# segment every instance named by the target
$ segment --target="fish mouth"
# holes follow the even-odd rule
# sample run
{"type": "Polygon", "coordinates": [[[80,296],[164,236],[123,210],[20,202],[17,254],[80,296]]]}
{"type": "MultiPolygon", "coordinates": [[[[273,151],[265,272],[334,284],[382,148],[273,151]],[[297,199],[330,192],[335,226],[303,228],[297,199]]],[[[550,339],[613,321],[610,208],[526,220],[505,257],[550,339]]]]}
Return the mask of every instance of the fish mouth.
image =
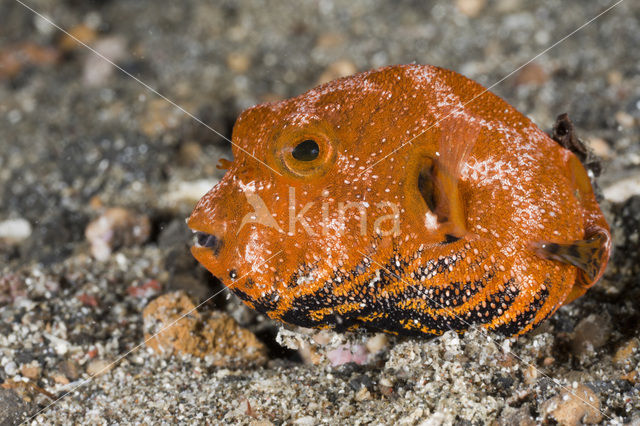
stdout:
{"type": "Polygon", "coordinates": [[[217,236],[203,231],[193,230],[194,236],[194,248],[202,249],[201,248],[210,250],[216,256],[218,255],[223,245],[223,240],[217,236]]]}

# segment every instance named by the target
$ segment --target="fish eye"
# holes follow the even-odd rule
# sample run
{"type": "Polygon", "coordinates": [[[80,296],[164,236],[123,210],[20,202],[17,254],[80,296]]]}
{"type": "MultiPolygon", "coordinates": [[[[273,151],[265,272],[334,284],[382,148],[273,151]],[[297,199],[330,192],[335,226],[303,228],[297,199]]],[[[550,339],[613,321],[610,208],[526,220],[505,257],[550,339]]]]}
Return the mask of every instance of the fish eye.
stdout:
{"type": "Polygon", "coordinates": [[[306,139],[296,145],[293,149],[291,154],[295,160],[302,161],[312,161],[318,158],[320,150],[317,142],[311,139],[306,139]]]}
{"type": "Polygon", "coordinates": [[[312,178],[324,176],[335,164],[336,156],[338,151],[337,147],[339,142],[330,123],[322,121],[308,123],[304,126],[294,125],[285,126],[276,133],[273,144],[270,150],[270,155],[276,161],[276,165],[291,177],[302,179],[312,178]]]}

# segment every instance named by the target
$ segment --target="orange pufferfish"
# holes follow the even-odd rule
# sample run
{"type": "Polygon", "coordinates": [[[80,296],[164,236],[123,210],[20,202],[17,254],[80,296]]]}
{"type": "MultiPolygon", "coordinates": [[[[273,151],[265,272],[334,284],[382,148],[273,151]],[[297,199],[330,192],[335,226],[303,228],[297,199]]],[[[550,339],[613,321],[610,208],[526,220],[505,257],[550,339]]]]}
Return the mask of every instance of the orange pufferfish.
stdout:
{"type": "Polygon", "coordinates": [[[195,258],[250,307],[278,321],[305,327],[344,330],[362,329],[417,336],[439,335],[451,329],[461,333],[474,324],[511,336],[530,331],[562,306],[582,295],[602,276],[611,250],[610,230],[597,203],[587,171],[576,155],[546,135],[524,115],[474,81],[452,71],[428,65],[396,65],[361,73],[321,85],[295,98],[254,106],[240,114],[232,133],[234,162],[225,161],[226,175],[198,203],[187,223],[197,236],[192,251],[195,258]]]}

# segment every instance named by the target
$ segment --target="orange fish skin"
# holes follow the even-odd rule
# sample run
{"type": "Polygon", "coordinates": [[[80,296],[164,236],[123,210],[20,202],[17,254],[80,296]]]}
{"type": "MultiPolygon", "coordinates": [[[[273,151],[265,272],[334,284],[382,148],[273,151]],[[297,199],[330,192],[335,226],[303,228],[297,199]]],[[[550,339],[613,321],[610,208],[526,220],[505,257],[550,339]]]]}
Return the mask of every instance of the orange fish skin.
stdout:
{"type": "Polygon", "coordinates": [[[449,70],[423,65],[397,65],[361,73],[325,84],[292,99],[255,106],[243,112],[233,128],[234,158],[222,180],[198,202],[187,224],[207,241],[191,248],[194,256],[249,306],[277,320],[306,327],[348,330],[359,328],[415,336],[439,335],[450,329],[462,332],[475,324],[512,336],[529,331],[566,303],[581,295],[602,276],[611,248],[609,228],[596,201],[587,173],[574,154],[559,145],[510,105],[475,82],[449,70]],[[596,273],[589,276],[575,266],[540,254],[547,243],[568,245],[597,236],[599,256],[589,259],[596,273]],[[297,162],[291,151],[304,140],[314,140],[320,149],[317,159],[297,162]],[[250,220],[260,207],[271,214],[260,223],[250,220]],[[424,187],[417,184],[426,175],[424,187]]]}

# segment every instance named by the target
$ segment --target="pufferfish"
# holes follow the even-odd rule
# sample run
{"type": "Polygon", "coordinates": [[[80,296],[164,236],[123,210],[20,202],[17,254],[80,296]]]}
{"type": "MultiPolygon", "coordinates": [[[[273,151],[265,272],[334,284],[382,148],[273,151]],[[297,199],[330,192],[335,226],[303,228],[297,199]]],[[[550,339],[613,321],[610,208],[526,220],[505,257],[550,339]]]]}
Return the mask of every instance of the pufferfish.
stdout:
{"type": "Polygon", "coordinates": [[[474,81],[449,70],[427,65],[396,65],[361,73],[324,84],[295,98],[254,106],[241,113],[232,131],[234,162],[224,161],[225,175],[198,203],[187,223],[197,236],[192,252],[196,259],[251,308],[279,321],[297,326],[345,331],[360,329],[415,336],[430,336],[453,330],[461,333],[474,325],[512,336],[530,331],[561,307],[585,293],[603,274],[611,249],[611,233],[597,202],[586,169],[575,154],[546,135],[524,115],[474,81]]]}

